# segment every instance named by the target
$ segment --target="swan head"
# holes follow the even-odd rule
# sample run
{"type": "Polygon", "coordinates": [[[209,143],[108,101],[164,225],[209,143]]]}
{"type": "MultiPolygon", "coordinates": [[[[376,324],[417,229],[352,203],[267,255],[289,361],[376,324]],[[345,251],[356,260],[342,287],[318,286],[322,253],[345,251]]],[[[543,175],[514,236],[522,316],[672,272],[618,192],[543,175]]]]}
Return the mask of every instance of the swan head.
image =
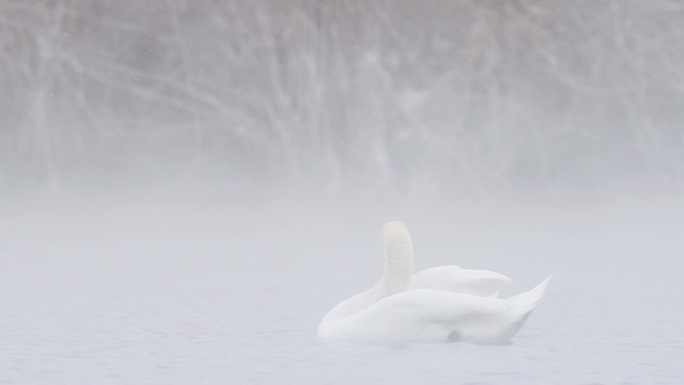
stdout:
{"type": "Polygon", "coordinates": [[[408,240],[410,243],[410,234],[407,228],[403,223],[396,221],[388,221],[384,226],[381,235],[381,243],[386,247],[398,241],[404,241],[408,240]]]}
{"type": "Polygon", "coordinates": [[[381,242],[383,246],[385,254],[385,270],[381,284],[389,293],[393,293],[405,290],[409,284],[413,270],[413,252],[411,236],[407,228],[403,223],[395,221],[389,221],[384,226],[381,235],[381,242]]]}

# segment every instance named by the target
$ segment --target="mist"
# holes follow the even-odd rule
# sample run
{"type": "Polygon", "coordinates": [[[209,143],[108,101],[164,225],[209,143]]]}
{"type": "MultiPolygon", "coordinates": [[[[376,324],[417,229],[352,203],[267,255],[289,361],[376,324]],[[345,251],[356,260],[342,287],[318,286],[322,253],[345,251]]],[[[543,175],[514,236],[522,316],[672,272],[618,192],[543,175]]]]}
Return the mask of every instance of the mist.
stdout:
{"type": "Polygon", "coordinates": [[[0,382],[9,383],[436,383],[680,383],[684,374],[684,312],[678,307],[684,246],[684,5],[676,1],[412,1],[396,0],[325,2],[309,0],[253,1],[4,1],[0,5],[0,222],[0,356],[0,382]],[[444,264],[497,271],[514,279],[501,296],[517,295],[553,272],[549,293],[510,346],[478,346],[466,344],[379,346],[332,344],[316,339],[317,323],[335,304],[374,285],[383,270],[380,228],[388,220],[404,221],[413,236],[417,270],[444,264]]]}

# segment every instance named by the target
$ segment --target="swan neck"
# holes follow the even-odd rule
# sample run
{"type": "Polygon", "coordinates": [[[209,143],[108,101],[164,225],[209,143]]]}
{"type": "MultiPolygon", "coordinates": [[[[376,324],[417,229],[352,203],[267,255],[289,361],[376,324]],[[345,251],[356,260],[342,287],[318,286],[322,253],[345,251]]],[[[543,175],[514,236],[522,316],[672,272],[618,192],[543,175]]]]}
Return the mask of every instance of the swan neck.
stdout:
{"type": "Polygon", "coordinates": [[[409,286],[413,270],[413,250],[410,236],[407,232],[406,234],[397,234],[385,240],[384,244],[385,264],[384,272],[380,284],[387,293],[389,295],[406,290],[409,286]]]}

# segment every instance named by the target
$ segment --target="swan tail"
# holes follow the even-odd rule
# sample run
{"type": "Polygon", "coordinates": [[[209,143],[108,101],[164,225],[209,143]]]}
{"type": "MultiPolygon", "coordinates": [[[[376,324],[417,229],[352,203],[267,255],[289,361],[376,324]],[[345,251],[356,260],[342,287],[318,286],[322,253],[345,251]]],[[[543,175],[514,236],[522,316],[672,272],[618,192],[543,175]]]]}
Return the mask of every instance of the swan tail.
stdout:
{"type": "Polygon", "coordinates": [[[513,307],[522,310],[527,310],[532,311],[541,301],[546,293],[548,286],[550,282],[554,275],[550,275],[536,286],[532,289],[528,291],[509,298],[508,300],[513,304],[513,307]]]}
{"type": "Polygon", "coordinates": [[[524,324],[529,316],[542,300],[546,293],[549,284],[554,275],[550,275],[536,286],[530,290],[509,298],[508,300],[511,304],[511,308],[509,312],[511,323],[511,327],[509,330],[509,338],[512,338],[524,324]]]}

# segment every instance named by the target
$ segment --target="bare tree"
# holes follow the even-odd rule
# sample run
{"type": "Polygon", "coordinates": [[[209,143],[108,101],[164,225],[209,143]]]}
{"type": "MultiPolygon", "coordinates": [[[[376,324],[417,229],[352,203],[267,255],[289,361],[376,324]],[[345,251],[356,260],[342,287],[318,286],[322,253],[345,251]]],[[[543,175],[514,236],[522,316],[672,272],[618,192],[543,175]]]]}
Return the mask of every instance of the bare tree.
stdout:
{"type": "Polygon", "coordinates": [[[312,0],[250,1],[175,0],[85,2],[76,0],[44,1],[10,0],[0,5],[0,83],[5,91],[0,97],[0,185],[8,187],[45,185],[55,189],[133,179],[193,177],[223,180],[232,191],[269,190],[337,194],[350,191],[371,195],[464,194],[539,191],[552,194],[570,185],[597,190],[630,177],[679,186],[684,176],[683,98],[684,6],[677,1],[569,1],[509,0],[505,1],[389,0],[330,2],[312,0]]]}

